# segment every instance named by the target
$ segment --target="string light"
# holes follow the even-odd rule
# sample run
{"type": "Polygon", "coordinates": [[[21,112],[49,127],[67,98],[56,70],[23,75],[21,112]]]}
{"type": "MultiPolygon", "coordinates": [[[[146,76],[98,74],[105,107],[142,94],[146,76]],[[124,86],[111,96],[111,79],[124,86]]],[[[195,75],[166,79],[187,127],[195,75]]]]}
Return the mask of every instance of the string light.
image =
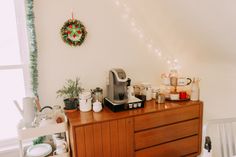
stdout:
{"type": "Polygon", "coordinates": [[[152,44],[150,43],[148,43],[147,46],[150,50],[152,48],[152,44]]]}
{"type": "Polygon", "coordinates": [[[131,21],[131,26],[135,27],[134,26],[136,25],[134,21],[131,21]]]}
{"type": "Polygon", "coordinates": [[[143,39],[144,35],[140,32],[139,33],[139,38],[142,39],[143,39]]]}
{"type": "Polygon", "coordinates": [[[178,63],[178,59],[174,59],[174,62],[177,63],[178,63]]]}
{"type": "Polygon", "coordinates": [[[160,50],[156,48],[154,51],[160,58],[162,55],[161,51],[160,50]]]}
{"type": "Polygon", "coordinates": [[[129,6],[124,2],[119,0],[114,0],[116,5],[117,6],[121,6],[123,8],[124,12],[122,16],[122,18],[129,21],[131,28],[132,32],[139,37],[139,39],[143,41],[146,45],[149,51],[151,51],[160,58],[162,58],[168,64],[171,69],[179,69],[181,67],[177,58],[173,59],[171,59],[171,57],[162,56],[164,55],[159,48],[157,48],[153,45],[155,45],[152,40],[152,39],[146,37],[141,28],[137,23],[135,19],[130,14],[131,10],[129,6]]]}

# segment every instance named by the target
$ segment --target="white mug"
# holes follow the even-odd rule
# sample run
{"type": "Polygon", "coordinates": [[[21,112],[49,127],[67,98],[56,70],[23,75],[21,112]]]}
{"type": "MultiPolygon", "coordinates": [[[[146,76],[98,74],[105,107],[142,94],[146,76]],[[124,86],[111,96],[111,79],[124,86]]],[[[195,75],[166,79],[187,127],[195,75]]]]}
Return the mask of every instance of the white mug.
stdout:
{"type": "Polygon", "coordinates": [[[177,84],[180,86],[184,86],[188,85],[193,81],[189,78],[183,77],[179,77],[177,81],[177,84]]]}
{"type": "Polygon", "coordinates": [[[63,139],[56,137],[55,136],[55,141],[54,141],[56,148],[56,149],[53,153],[53,155],[57,155],[62,154],[66,152],[67,152],[67,142],[63,139]]]}
{"type": "Polygon", "coordinates": [[[57,138],[55,141],[55,143],[56,147],[60,147],[67,148],[67,142],[63,139],[57,138]]]}
{"type": "Polygon", "coordinates": [[[53,153],[53,155],[57,155],[62,154],[68,151],[65,149],[59,149],[57,148],[53,153]]]}
{"type": "Polygon", "coordinates": [[[163,85],[169,86],[171,82],[170,83],[170,78],[168,77],[163,77],[165,78],[161,78],[163,79],[161,80],[163,85]]]}
{"type": "Polygon", "coordinates": [[[170,93],[170,100],[179,100],[179,93],[170,93]]]}
{"type": "Polygon", "coordinates": [[[59,133],[56,133],[52,135],[52,138],[55,145],[56,145],[56,141],[59,140],[64,140],[65,142],[64,138],[61,138],[59,133]]]}

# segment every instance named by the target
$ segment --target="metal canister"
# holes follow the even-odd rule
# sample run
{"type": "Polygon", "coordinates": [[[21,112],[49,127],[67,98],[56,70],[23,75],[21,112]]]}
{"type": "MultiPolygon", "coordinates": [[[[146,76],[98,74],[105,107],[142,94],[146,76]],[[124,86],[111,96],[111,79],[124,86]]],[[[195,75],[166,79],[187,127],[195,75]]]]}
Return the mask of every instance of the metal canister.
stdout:
{"type": "Polygon", "coordinates": [[[93,102],[96,102],[97,100],[102,103],[103,101],[103,89],[99,87],[97,87],[93,90],[91,90],[92,92],[93,102]]]}

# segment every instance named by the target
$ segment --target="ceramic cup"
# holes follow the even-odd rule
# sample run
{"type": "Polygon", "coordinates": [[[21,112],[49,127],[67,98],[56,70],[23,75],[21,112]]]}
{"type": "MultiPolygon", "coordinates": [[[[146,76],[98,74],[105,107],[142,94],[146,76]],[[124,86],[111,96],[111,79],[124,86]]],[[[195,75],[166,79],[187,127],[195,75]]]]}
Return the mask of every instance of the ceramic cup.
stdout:
{"type": "Polygon", "coordinates": [[[187,99],[187,95],[186,91],[182,91],[180,92],[179,93],[179,98],[182,99],[187,99]]]}
{"type": "Polygon", "coordinates": [[[178,86],[184,86],[188,85],[193,81],[189,78],[183,77],[179,77],[177,81],[178,86]]]}
{"type": "Polygon", "coordinates": [[[67,146],[67,145],[66,141],[62,138],[56,138],[55,141],[55,145],[58,146],[63,146],[65,149],[67,146]]]}
{"type": "Polygon", "coordinates": [[[170,84],[170,78],[168,77],[164,77],[165,78],[161,78],[163,79],[161,80],[163,85],[169,86],[170,84]]]}
{"type": "Polygon", "coordinates": [[[56,147],[54,148],[56,148],[54,152],[53,151],[54,156],[56,153],[56,155],[65,153],[67,150],[67,143],[64,139],[58,138],[57,137],[54,139],[54,143],[56,147]]]}
{"type": "Polygon", "coordinates": [[[56,145],[56,142],[58,139],[63,140],[65,139],[61,138],[59,133],[56,133],[52,135],[52,138],[55,145],[56,145]]]}
{"type": "Polygon", "coordinates": [[[179,100],[179,93],[170,93],[170,100],[179,100]]]}
{"type": "Polygon", "coordinates": [[[53,155],[59,155],[67,152],[67,150],[65,149],[57,148],[53,153],[53,155]]]}

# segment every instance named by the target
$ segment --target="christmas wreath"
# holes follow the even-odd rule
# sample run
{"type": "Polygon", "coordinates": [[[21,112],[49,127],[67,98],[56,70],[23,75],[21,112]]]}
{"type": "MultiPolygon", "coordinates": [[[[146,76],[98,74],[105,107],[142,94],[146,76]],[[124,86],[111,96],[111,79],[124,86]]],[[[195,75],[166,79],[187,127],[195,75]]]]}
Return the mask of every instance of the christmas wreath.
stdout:
{"type": "Polygon", "coordinates": [[[85,38],[87,33],[85,27],[79,20],[73,19],[68,19],[70,20],[66,21],[61,29],[61,36],[64,42],[72,46],[77,46],[82,44],[85,38]]]}

